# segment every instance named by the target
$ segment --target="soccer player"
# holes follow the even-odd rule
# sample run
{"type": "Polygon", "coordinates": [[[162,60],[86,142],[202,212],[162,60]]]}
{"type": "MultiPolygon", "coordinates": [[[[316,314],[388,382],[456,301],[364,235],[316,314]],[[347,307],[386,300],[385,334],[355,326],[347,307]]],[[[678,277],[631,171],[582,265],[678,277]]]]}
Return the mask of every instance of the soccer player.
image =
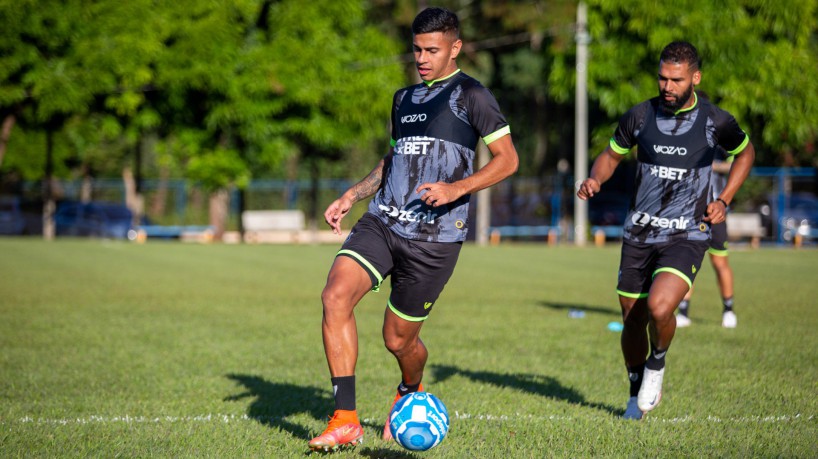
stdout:
{"type": "MultiPolygon", "coordinates": [[[[518,159],[507,122],[491,92],[458,68],[456,60],[463,44],[459,37],[459,20],[453,12],[439,8],[428,8],[419,13],[412,24],[414,58],[421,83],[398,90],[394,95],[391,117],[391,149],[366,178],[350,188],[325,210],[325,219],[335,233],[341,234],[341,221],[355,203],[374,194],[367,211],[354,226],[335,258],[322,294],[323,310],[322,333],[335,401],[335,412],[324,432],[308,442],[312,450],[334,450],[340,446],[357,444],[364,436],[356,410],[355,369],[358,353],[357,329],[353,310],[369,290],[377,291],[386,277],[391,276],[391,292],[386,305],[382,330],[385,346],[396,358],[401,374],[395,401],[401,396],[422,389],[421,383],[428,352],[419,336],[421,328],[452,273],[468,229],[468,213],[470,194],[499,182],[517,171],[518,159]],[[475,149],[481,138],[488,146],[492,159],[478,171],[474,170],[475,149]]],[[[387,425],[382,433],[385,440],[392,439],[387,425]]]]}
{"type": "Polygon", "coordinates": [[[637,147],[636,192],[625,224],[617,289],[624,325],[621,337],[621,346],[630,382],[630,395],[624,417],[630,419],[641,419],[644,413],[654,409],[661,400],[666,356],[676,329],[675,309],[692,285],[709,244],[711,227],[724,221],[728,205],[749,173],[755,156],[754,147],[732,115],[696,95],[694,88],[702,81],[701,62],[695,47],[688,42],[672,42],[661,51],[658,69],[659,96],[635,105],[623,115],[609,144],[595,161],[588,178],[579,185],[578,198],[588,199],[594,196],[632,147],[637,147]],[[710,173],[718,145],[735,158],[726,185],[718,197],[710,200],[710,173]]]}
{"type": "MultiPolygon", "coordinates": [[[[711,239],[708,252],[711,263],[716,273],[717,282],[719,286],[723,306],[722,319],[722,326],[726,328],[735,328],[737,324],[737,317],[733,309],[733,273],[728,260],[727,222],[711,225],[711,239]]],[[[711,199],[716,199],[724,188],[726,184],[726,178],[729,173],[733,157],[727,156],[723,149],[719,148],[712,168],[711,185],[711,199]]],[[[677,327],[689,327],[692,323],[689,314],[689,306],[693,291],[693,285],[678,306],[676,318],[677,327]]]]}

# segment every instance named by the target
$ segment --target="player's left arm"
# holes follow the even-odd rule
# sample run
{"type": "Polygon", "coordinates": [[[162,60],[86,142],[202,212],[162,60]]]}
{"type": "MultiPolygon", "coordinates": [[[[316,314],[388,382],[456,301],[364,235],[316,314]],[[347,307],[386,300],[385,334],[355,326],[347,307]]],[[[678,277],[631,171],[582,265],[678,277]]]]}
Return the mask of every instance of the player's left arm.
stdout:
{"type": "Polygon", "coordinates": [[[734,159],[730,168],[727,183],[725,187],[716,200],[708,204],[707,211],[707,216],[703,219],[713,224],[718,224],[725,220],[727,212],[727,207],[732,201],[735,195],[745,180],[750,174],[755,157],[755,151],[753,145],[748,136],[745,147],[738,153],[734,154],[734,159]]]}
{"type": "Polygon", "coordinates": [[[488,148],[492,155],[490,161],[471,176],[452,183],[439,182],[433,183],[424,183],[417,188],[417,192],[422,194],[421,199],[429,206],[438,207],[455,201],[466,194],[470,194],[491,186],[514,174],[518,170],[519,159],[509,132],[488,144],[488,148]]]}

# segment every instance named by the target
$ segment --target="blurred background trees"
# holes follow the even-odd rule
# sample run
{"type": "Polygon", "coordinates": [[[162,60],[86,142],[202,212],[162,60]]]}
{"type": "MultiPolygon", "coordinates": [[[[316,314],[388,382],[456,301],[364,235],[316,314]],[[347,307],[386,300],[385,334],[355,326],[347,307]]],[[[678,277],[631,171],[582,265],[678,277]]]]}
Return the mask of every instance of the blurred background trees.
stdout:
{"type": "MultiPolygon", "coordinates": [[[[308,215],[318,217],[318,180],[324,178],[360,179],[388,149],[389,108],[394,90],[418,80],[412,64],[410,23],[420,9],[433,4],[453,9],[462,19],[464,46],[459,65],[494,92],[509,120],[521,158],[520,177],[531,177],[545,187],[544,177],[571,172],[574,148],[575,0],[528,1],[424,0],[228,0],[222,1],[168,0],[0,0],[0,183],[6,191],[22,181],[38,181],[46,204],[60,197],[53,178],[87,181],[114,176],[125,181],[129,206],[139,215],[163,205],[162,184],[175,177],[198,184],[209,202],[208,223],[223,232],[228,206],[229,189],[244,189],[250,180],[273,178],[314,182],[308,215]],[[159,184],[152,202],[142,202],[141,186],[148,178],[159,184]]],[[[592,156],[603,149],[619,116],[633,104],[657,94],[655,73],[659,51],[670,41],[683,38],[697,45],[704,59],[702,88],[717,103],[733,113],[751,136],[759,152],[758,165],[816,167],[815,142],[818,131],[818,81],[813,77],[818,53],[818,0],[725,0],[718,2],[679,0],[670,9],[657,2],[588,0],[590,41],[589,90],[592,156]]]]}

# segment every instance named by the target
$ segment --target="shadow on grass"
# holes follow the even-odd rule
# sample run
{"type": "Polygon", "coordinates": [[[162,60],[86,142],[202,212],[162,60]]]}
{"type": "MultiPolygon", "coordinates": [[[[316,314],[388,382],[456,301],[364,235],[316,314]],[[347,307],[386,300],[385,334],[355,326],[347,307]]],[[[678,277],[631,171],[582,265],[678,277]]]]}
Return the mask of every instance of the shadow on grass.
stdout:
{"type": "MultiPolygon", "coordinates": [[[[303,426],[289,421],[286,418],[294,414],[306,413],[318,420],[328,420],[328,408],[334,406],[334,400],[327,391],[311,387],[298,386],[293,384],[270,382],[259,376],[235,374],[229,374],[225,376],[247,389],[240,393],[226,397],[223,401],[239,401],[245,399],[252,399],[247,410],[248,417],[264,425],[286,431],[296,438],[304,439],[305,443],[316,434],[303,426]]],[[[420,459],[419,455],[406,451],[381,447],[358,447],[352,450],[363,457],[393,459],[420,459]]],[[[368,423],[372,426],[383,427],[383,423],[368,423]]],[[[331,455],[320,452],[315,452],[317,456],[331,455]]]]}
{"type": "Polygon", "coordinates": [[[581,304],[572,304],[541,301],[540,304],[541,306],[556,310],[578,310],[590,313],[594,313],[604,315],[609,315],[619,317],[621,318],[621,311],[616,303],[613,307],[592,306],[581,304]]]}
{"type": "Polygon", "coordinates": [[[251,375],[227,374],[227,378],[235,381],[245,388],[244,392],[226,397],[223,401],[237,401],[248,398],[253,398],[247,410],[247,416],[262,424],[281,429],[290,433],[295,437],[307,440],[312,437],[312,432],[300,425],[290,422],[286,418],[294,414],[307,413],[316,419],[325,419],[328,415],[328,407],[334,406],[334,401],[327,391],[312,387],[301,386],[285,383],[270,382],[260,377],[251,375]]]}
{"type": "Polygon", "coordinates": [[[422,456],[411,452],[385,448],[371,448],[367,447],[359,450],[361,456],[377,459],[418,459],[422,456]]]}
{"type": "Polygon", "coordinates": [[[562,385],[558,380],[553,377],[533,374],[506,374],[484,371],[474,371],[461,369],[453,366],[441,365],[432,365],[432,371],[437,381],[443,381],[455,375],[463,376],[477,382],[486,383],[499,387],[510,387],[533,394],[567,402],[572,404],[604,411],[614,415],[621,415],[624,410],[608,405],[587,401],[582,394],[571,388],[562,385]]]}

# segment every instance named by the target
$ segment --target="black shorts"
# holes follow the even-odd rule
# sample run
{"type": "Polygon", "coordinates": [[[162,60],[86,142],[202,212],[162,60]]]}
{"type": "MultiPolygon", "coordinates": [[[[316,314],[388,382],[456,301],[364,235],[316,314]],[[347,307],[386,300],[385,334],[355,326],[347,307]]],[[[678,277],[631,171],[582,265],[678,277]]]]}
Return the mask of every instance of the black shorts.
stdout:
{"type": "Polygon", "coordinates": [[[720,256],[728,256],[727,227],[726,221],[718,224],[711,225],[711,239],[708,251],[711,255],[720,256]]]}
{"type": "Polygon", "coordinates": [[[411,321],[420,321],[425,320],[453,272],[462,246],[460,242],[445,243],[417,241],[403,238],[391,231],[379,219],[367,213],[356,223],[337,255],[349,257],[356,261],[366,270],[372,281],[373,290],[377,292],[385,277],[391,276],[391,293],[388,302],[388,307],[401,318],[411,321]]]}
{"type": "Polygon", "coordinates": [[[661,272],[670,272],[682,278],[691,286],[701,266],[704,255],[708,248],[710,242],[680,239],[674,241],[650,244],[638,243],[625,240],[622,247],[617,293],[622,296],[633,298],[647,298],[654,277],[661,272]]]}

